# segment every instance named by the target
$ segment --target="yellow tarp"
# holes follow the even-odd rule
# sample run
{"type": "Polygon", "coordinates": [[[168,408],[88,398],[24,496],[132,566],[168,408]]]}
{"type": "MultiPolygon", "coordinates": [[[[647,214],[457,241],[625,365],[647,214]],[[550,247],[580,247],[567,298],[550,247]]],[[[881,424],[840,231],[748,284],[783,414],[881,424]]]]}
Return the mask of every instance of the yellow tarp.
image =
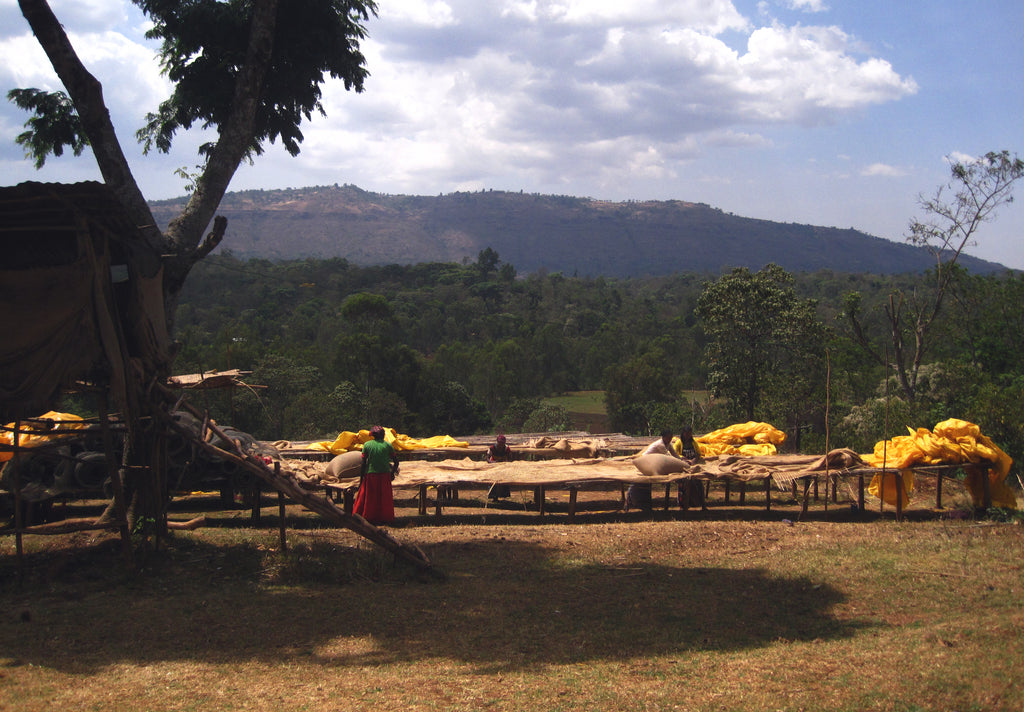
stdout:
{"type": "MultiPolygon", "coordinates": [[[[785,441],[785,433],[766,423],[750,421],[746,423],[732,425],[695,438],[702,456],[707,457],[722,455],[765,456],[777,454],[777,447],[785,441]]],[[[673,442],[678,452],[678,439],[673,442]]]]}
{"type": "MultiPolygon", "coordinates": [[[[50,433],[50,426],[45,426],[36,422],[22,422],[18,442],[19,446],[29,448],[37,446],[53,439],[62,437],[65,435],[50,433]]],[[[85,426],[80,416],[72,414],[50,411],[35,420],[48,420],[63,430],[72,429],[78,429],[85,426]]],[[[0,444],[13,447],[15,423],[7,423],[6,429],[0,433],[0,444]]],[[[6,452],[0,451],[0,463],[5,462],[13,457],[13,452],[6,452]]]]}
{"type": "MultiPolygon", "coordinates": [[[[396,451],[407,451],[421,449],[468,447],[468,443],[456,440],[448,435],[434,436],[423,439],[415,439],[405,434],[401,434],[392,428],[385,428],[385,441],[390,442],[396,451]]],[[[335,455],[354,450],[361,450],[362,444],[372,439],[369,430],[361,430],[357,432],[344,431],[339,434],[334,441],[324,441],[312,443],[309,449],[325,451],[335,455]]]]}
{"type": "MultiPolygon", "coordinates": [[[[1013,509],[1017,508],[1016,496],[1005,482],[1013,460],[981,432],[976,424],[957,419],[949,419],[936,425],[932,432],[925,428],[908,429],[909,435],[895,437],[890,440],[876,443],[873,454],[861,456],[867,464],[873,467],[895,468],[905,471],[916,465],[993,463],[987,470],[992,506],[1013,509]]],[[[975,506],[983,506],[985,472],[979,468],[969,468],[965,484],[975,506]]],[[[886,477],[885,491],[881,493],[884,502],[895,505],[897,501],[896,477],[886,477]]],[[[869,493],[879,498],[881,476],[875,475],[869,487],[869,493]]],[[[908,499],[913,486],[913,478],[909,472],[904,472],[904,493],[908,499]]]]}

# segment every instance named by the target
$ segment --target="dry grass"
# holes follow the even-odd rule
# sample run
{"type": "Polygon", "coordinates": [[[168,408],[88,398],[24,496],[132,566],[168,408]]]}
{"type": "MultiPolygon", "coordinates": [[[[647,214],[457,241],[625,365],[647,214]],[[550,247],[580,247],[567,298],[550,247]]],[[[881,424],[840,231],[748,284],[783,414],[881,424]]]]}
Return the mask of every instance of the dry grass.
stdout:
{"type": "Polygon", "coordinates": [[[263,529],[252,529],[245,510],[220,511],[214,497],[179,503],[175,519],[205,508],[210,527],[177,534],[134,575],[123,573],[116,539],[88,534],[27,540],[26,573],[20,582],[11,537],[0,538],[0,709],[21,710],[480,710],[1023,710],[1024,530],[1021,526],[945,518],[922,509],[899,523],[877,513],[855,516],[842,503],[825,512],[820,502],[801,522],[794,504],[773,509],[712,507],[712,511],[623,516],[593,496],[588,514],[572,525],[558,512],[544,518],[515,510],[521,503],[483,511],[470,496],[438,526],[401,501],[399,539],[418,544],[447,575],[446,582],[426,581],[344,530],[328,528],[296,507],[289,511],[288,552],[280,553],[273,507],[264,510],[263,529]]]}

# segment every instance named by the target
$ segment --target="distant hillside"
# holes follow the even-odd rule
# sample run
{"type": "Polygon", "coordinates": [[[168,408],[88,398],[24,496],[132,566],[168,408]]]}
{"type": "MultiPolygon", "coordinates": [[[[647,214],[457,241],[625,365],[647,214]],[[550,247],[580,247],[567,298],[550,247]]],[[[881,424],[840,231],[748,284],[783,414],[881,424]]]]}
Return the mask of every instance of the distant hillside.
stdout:
{"type": "MultiPolygon", "coordinates": [[[[351,185],[294,189],[245,191],[226,194],[217,213],[228,217],[228,232],[222,247],[243,258],[289,259],[342,257],[357,265],[476,261],[479,252],[489,246],[522,274],[543,269],[582,276],[641,277],[688,271],[716,273],[740,265],[756,270],[770,262],[794,272],[823,269],[881,274],[925,271],[934,264],[927,251],[853,230],[759,220],[737,216],[706,205],[677,201],[611,202],[572,197],[491,191],[431,196],[386,195],[367,192],[351,185]]],[[[155,216],[163,227],[179,211],[184,199],[152,203],[155,216]]],[[[1004,269],[996,264],[964,255],[960,263],[975,273],[1004,269]]]]}

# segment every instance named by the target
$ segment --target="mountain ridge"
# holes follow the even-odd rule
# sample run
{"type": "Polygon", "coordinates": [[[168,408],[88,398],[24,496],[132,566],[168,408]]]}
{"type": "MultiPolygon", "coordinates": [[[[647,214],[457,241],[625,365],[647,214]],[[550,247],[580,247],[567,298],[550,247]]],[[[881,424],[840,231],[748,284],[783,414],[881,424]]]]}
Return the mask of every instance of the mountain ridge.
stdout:
{"type": "MultiPolygon", "coordinates": [[[[239,191],[226,194],[216,213],[228,218],[228,232],[222,247],[239,257],[280,260],[310,258],[343,258],[357,265],[402,264],[475,261],[482,250],[492,247],[504,262],[527,274],[542,270],[592,277],[649,277],[681,272],[721,272],[737,266],[756,270],[771,262],[795,272],[832,271],[887,274],[923,271],[934,266],[934,258],[926,249],[877,237],[856,230],[778,222],[738,216],[704,204],[678,200],[617,202],[579,197],[489,190],[426,196],[374,193],[349,185],[239,191]]],[[[187,198],[151,202],[155,218],[162,227],[179,212],[187,198]]],[[[972,272],[991,273],[1006,267],[964,254],[958,262],[972,272]]]]}

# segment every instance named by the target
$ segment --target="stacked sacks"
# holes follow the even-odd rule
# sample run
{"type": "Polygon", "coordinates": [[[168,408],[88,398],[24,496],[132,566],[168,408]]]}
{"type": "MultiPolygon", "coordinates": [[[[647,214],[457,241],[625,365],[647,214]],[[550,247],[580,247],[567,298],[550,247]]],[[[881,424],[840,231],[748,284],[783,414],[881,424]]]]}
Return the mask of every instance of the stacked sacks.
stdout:
{"type": "MultiPolygon", "coordinates": [[[[737,424],[694,438],[702,457],[710,457],[720,455],[737,455],[749,457],[773,455],[777,454],[777,449],[786,439],[785,433],[766,423],[750,421],[742,424],[737,424]]],[[[678,449],[678,438],[672,444],[678,449]]]]}
{"type": "MultiPolygon", "coordinates": [[[[1018,508],[1013,490],[1004,482],[1013,460],[981,432],[976,424],[957,419],[949,419],[936,425],[932,432],[925,428],[908,429],[909,435],[895,437],[890,440],[876,443],[873,454],[863,456],[864,462],[873,467],[895,468],[903,471],[903,505],[907,502],[913,487],[913,476],[909,469],[916,465],[926,465],[972,463],[992,463],[986,474],[984,468],[974,467],[967,468],[966,486],[976,507],[982,506],[984,499],[984,479],[987,475],[992,506],[1013,509],[1018,508]]],[[[895,477],[886,478],[883,492],[881,475],[875,475],[869,487],[869,493],[892,505],[896,504],[900,495],[896,488],[895,477]]]]}

